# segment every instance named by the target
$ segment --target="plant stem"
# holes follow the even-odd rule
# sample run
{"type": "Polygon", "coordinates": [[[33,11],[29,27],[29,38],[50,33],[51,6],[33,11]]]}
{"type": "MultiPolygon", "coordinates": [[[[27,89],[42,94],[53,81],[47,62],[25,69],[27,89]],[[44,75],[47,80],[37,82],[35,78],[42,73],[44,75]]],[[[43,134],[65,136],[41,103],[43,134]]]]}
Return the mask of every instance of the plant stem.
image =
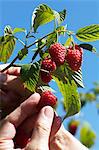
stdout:
{"type": "Polygon", "coordinates": [[[14,62],[18,59],[18,54],[12,61],[9,65],[2,70],[0,71],[3,72],[12,66],[13,66],[14,62]]]}
{"type": "Polygon", "coordinates": [[[18,38],[14,36],[14,38],[20,42],[24,47],[25,45],[25,43],[21,40],[18,38]]]}
{"type": "Polygon", "coordinates": [[[28,46],[26,47],[29,48],[37,43],[46,37],[54,33],[55,32],[52,32],[48,34],[36,41],[28,46]]]}
{"type": "Polygon", "coordinates": [[[45,44],[38,48],[36,52],[34,54],[32,58],[31,64],[32,63],[42,48],[46,46],[47,43],[45,43],[45,44]]]}
{"type": "MultiPolygon", "coordinates": [[[[56,31],[54,31],[44,36],[38,40],[28,46],[25,45],[23,41],[22,41],[16,37],[15,37],[21,44],[22,42],[22,45],[26,46],[27,49],[34,45],[40,41],[48,36],[49,36],[55,33],[56,31]]],[[[9,65],[2,70],[0,71],[3,72],[15,64],[14,63],[18,58],[18,54],[12,61],[9,65]]],[[[41,47],[35,52],[33,56],[31,64],[36,57],[41,49],[46,46],[47,42],[46,44],[42,45],[42,47],[41,47]]],[[[58,32],[58,33],[62,32],[66,32],[66,30],[61,30],[56,32],[58,32]]],[[[28,34],[29,34],[29,33],[28,32],[28,34]]]]}
{"type": "MultiPolygon", "coordinates": [[[[49,33],[38,40],[26,47],[29,48],[37,43],[48,36],[49,36],[55,33],[56,31],[52,31],[54,32],[49,33]]],[[[61,30],[56,32],[59,32],[57,33],[62,32],[66,32],[66,30],[61,30]]]]}

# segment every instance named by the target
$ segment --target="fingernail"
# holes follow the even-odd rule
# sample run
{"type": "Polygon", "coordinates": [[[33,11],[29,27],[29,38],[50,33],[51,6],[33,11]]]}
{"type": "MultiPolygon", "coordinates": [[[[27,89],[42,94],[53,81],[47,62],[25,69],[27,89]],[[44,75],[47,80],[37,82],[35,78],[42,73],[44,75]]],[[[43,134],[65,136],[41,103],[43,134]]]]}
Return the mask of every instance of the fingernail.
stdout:
{"type": "Polygon", "coordinates": [[[6,74],[0,74],[0,82],[5,82],[7,78],[6,74]]]}
{"type": "Polygon", "coordinates": [[[53,108],[49,106],[46,106],[45,110],[44,111],[45,116],[48,118],[52,118],[54,113],[53,110],[53,108]]]}

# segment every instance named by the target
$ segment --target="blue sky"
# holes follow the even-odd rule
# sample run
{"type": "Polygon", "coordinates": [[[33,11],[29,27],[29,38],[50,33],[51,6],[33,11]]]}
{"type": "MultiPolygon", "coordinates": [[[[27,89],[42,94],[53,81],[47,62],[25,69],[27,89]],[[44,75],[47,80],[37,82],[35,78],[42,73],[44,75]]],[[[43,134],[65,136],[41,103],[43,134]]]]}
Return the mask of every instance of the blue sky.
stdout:
{"type": "MultiPolygon", "coordinates": [[[[63,25],[67,24],[69,29],[75,32],[81,27],[92,24],[99,24],[99,1],[97,0],[0,0],[0,34],[1,36],[3,32],[2,32],[4,27],[9,24],[12,28],[17,27],[23,27],[29,30],[31,19],[32,12],[39,4],[44,3],[48,5],[52,8],[58,11],[60,11],[64,9],[64,7],[67,11],[67,17],[63,25]]],[[[92,88],[93,86],[93,82],[95,81],[99,81],[99,57],[98,57],[90,52],[85,51],[84,54],[84,59],[82,68],[83,74],[83,78],[85,86],[85,88],[84,89],[80,89],[80,91],[85,92],[92,88]]],[[[99,115],[98,115],[94,104],[92,103],[93,104],[88,104],[82,111],[83,115],[84,114],[81,118],[87,121],[89,121],[92,127],[97,134],[97,138],[95,146],[94,145],[93,150],[98,150],[99,148],[99,115]]],[[[40,36],[44,35],[46,33],[50,32],[53,26],[51,23],[48,27],[48,25],[43,26],[38,29],[39,35],[40,36]]],[[[9,61],[9,62],[13,59],[17,52],[21,47],[21,46],[22,45],[18,44],[13,55],[9,61]]],[[[92,45],[96,47],[98,54],[99,52],[99,41],[91,43],[92,45]]],[[[55,84],[56,83],[51,83],[51,84],[55,90],[58,90],[55,84]]],[[[60,106],[58,110],[58,112],[64,113],[63,112],[61,106],[60,106]]],[[[58,91],[57,96],[61,98],[61,95],[58,91]]],[[[60,43],[61,42],[65,40],[63,37],[62,41],[60,39],[60,43]]],[[[68,121],[68,118],[67,121],[64,122],[65,126],[68,121]]],[[[78,43],[81,43],[77,40],[74,40],[78,43]]],[[[23,38],[23,34],[21,34],[21,38],[23,38]]],[[[28,60],[31,59],[29,55],[28,60]]]]}

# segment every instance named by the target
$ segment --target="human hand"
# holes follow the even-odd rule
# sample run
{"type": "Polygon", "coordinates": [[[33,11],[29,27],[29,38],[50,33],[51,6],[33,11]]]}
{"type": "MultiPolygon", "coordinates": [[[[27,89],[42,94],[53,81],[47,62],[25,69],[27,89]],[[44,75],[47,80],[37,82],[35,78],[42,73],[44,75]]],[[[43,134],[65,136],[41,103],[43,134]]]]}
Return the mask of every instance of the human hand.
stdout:
{"type": "MultiPolygon", "coordinates": [[[[11,112],[17,107],[25,100],[31,95],[31,92],[26,89],[25,89],[19,76],[20,76],[20,67],[12,67],[8,69],[3,73],[0,73],[0,109],[2,109],[1,117],[3,118],[5,116],[11,112]]],[[[5,65],[0,65],[0,70],[1,70],[7,66],[7,64],[5,65]]]]}
{"type": "MultiPolygon", "coordinates": [[[[24,148],[22,150],[37,150],[37,149],[42,150],[85,150],[89,150],[85,147],[77,140],[67,131],[66,131],[62,125],[60,128],[61,123],[57,122],[59,118],[55,117],[54,118],[54,113],[52,108],[50,106],[46,106],[41,109],[39,113],[38,110],[37,106],[39,102],[40,98],[40,95],[36,93],[35,93],[24,102],[14,111],[3,120],[0,124],[0,150],[14,150],[14,145],[13,138],[14,138],[18,128],[23,132],[19,132],[19,139],[22,143],[23,142],[22,138],[21,140],[22,134],[28,137],[29,138],[28,142],[24,148]]],[[[21,148],[17,148],[17,150],[21,150],[22,149],[21,148]]]]}
{"type": "MultiPolygon", "coordinates": [[[[43,150],[49,150],[49,140],[51,129],[52,124],[54,116],[54,114],[53,110],[50,106],[46,106],[41,109],[39,113],[38,114],[37,108],[37,104],[38,104],[40,99],[40,95],[36,93],[35,93],[24,102],[14,111],[3,120],[0,125],[0,150],[14,150],[14,144],[13,139],[15,136],[16,130],[19,126],[21,128],[19,129],[24,129],[24,131],[26,131],[28,135],[31,134],[31,135],[30,139],[28,143],[24,148],[24,150],[38,150],[36,149],[43,150]]],[[[19,139],[21,136],[22,135],[19,135],[19,139]]],[[[20,148],[19,148],[20,150],[22,149],[20,148]]],[[[20,140],[22,140],[21,138],[20,140]]]]}
{"type": "Polygon", "coordinates": [[[50,149],[53,150],[87,150],[89,149],[82,144],[69,132],[65,129],[63,125],[62,124],[59,130],[58,130],[54,136],[51,136],[50,141],[50,149]]]}
{"type": "MultiPolygon", "coordinates": [[[[3,108],[5,108],[7,104],[7,106],[13,106],[16,108],[17,106],[16,101],[18,104],[18,105],[24,100],[22,100],[24,96],[26,92],[28,96],[30,95],[23,86],[19,78],[20,70],[20,68],[18,68],[14,67],[16,68],[11,68],[4,73],[3,75],[6,77],[5,80],[1,80],[2,89],[5,91],[3,99],[3,103],[5,107],[3,108]],[[14,97],[11,99],[9,92],[11,92],[14,97]],[[12,104],[8,105],[10,101],[11,103],[12,104]],[[21,100],[19,99],[17,98],[21,98],[21,100]],[[17,84],[18,86],[18,87],[16,86],[17,84]],[[9,100],[8,98],[9,96],[9,100]]],[[[85,147],[77,140],[67,131],[65,130],[63,126],[60,129],[59,128],[61,121],[57,122],[57,119],[54,118],[53,124],[50,136],[50,140],[49,144],[50,150],[75,150],[73,149],[80,150],[87,150],[87,148],[85,147]],[[59,131],[57,130],[59,129],[59,131]]],[[[32,130],[36,127],[34,126],[35,122],[36,117],[37,119],[38,114],[36,114],[31,117],[31,118],[27,119],[27,121],[22,121],[22,125],[21,127],[19,123],[18,129],[19,128],[20,128],[22,132],[26,131],[27,137],[30,137],[31,133],[32,135],[32,130]],[[32,122],[34,123],[31,123],[32,122]]],[[[11,107],[10,107],[10,111],[11,109],[11,107]]],[[[1,93],[2,95],[2,90],[1,93]]],[[[7,110],[6,108],[5,110],[7,110]]],[[[37,144],[38,146],[38,143],[37,144]]]]}

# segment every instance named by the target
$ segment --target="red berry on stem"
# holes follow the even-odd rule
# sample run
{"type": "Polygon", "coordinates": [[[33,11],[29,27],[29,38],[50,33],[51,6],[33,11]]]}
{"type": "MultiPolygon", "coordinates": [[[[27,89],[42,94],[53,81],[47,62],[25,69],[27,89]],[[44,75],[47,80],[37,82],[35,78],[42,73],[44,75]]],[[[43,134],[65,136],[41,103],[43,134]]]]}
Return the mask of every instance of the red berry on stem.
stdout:
{"type": "Polygon", "coordinates": [[[51,46],[49,49],[49,53],[51,57],[53,60],[54,62],[55,60],[56,65],[59,66],[63,64],[64,64],[66,52],[66,48],[61,44],[60,43],[56,43],[52,45],[51,46]]]}
{"type": "Polygon", "coordinates": [[[46,83],[50,82],[50,81],[52,78],[51,73],[56,69],[56,65],[54,61],[52,60],[50,59],[52,58],[47,58],[49,57],[46,58],[42,61],[40,74],[41,78],[44,83],[46,83]]]}
{"type": "Polygon", "coordinates": [[[45,106],[49,105],[50,106],[55,107],[57,102],[57,97],[50,91],[45,91],[43,92],[42,92],[39,104],[38,105],[39,110],[40,109],[45,106]]]}
{"type": "Polygon", "coordinates": [[[69,132],[73,135],[75,135],[77,130],[77,125],[71,125],[69,128],[69,132]]]}
{"type": "Polygon", "coordinates": [[[73,135],[75,135],[78,128],[80,122],[77,120],[71,120],[68,126],[68,128],[69,132],[73,135]]]}
{"type": "Polygon", "coordinates": [[[67,54],[65,58],[67,62],[68,63],[70,68],[74,71],[78,71],[80,69],[82,62],[82,56],[83,52],[81,48],[77,45],[75,45],[73,50],[73,47],[69,47],[67,50],[67,54]]]}
{"type": "Polygon", "coordinates": [[[41,79],[44,83],[47,83],[51,81],[52,79],[52,78],[51,74],[41,71],[40,73],[41,79]]]}

